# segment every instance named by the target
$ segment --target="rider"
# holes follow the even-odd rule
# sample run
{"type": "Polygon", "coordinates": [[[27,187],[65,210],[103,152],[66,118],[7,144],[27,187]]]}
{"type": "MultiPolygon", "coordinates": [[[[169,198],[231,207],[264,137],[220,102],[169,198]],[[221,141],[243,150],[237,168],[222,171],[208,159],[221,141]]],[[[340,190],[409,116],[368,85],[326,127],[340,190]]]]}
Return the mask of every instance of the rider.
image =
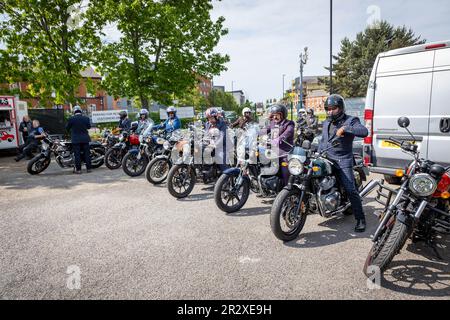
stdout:
{"type": "Polygon", "coordinates": [[[150,122],[148,118],[149,114],[149,111],[146,109],[141,109],[139,113],[139,116],[138,127],[136,130],[136,134],[140,134],[144,132],[146,128],[150,125],[150,122]]]}
{"type": "Polygon", "coordinates": [[[298,119],[298,124],[299,134],[298,141],[303,141],[304,139],[308,140],[312,142],[314,138],[317,133],[318,125],[318,118],[314,115],[314,111],[311,107],[298,119]]]}
{"type": "Polygon", "coordinates": [[[288,168],[285,164],[287,163],[287,154],[291,151],[293,143],[295,131],[295,123],[287,119],[287,108],[283,105],[275,105],[270,108],[270,113],[272,117],[272,120],[268,128],[268,133],[272,133],[271,142],[272,146],[278,148],[280,153],[279,156],[280,156],[279,163],[281,168],[281,172],[283,183],[286,187],[289,181],[289,172],[288,168]]]}
{"type": "Polygon", "coordinates": [[[45,138],[45,133],[42,127],[40,127],[40,122],[37,120],[33,120],[32,124],[32,128],[27,137],[27,139],[24,144],[19,146],[19,153],[15,159],[16,163],[17,162],[26,157],[31,160],[33,150],[37,147],[42,139],[45,138]]]}
{"type": "Polygon", "coordinates": [[[218,112],[218,116],[220,120],[222,120],[228,127],[229,125],[230,124],[228,119],[226,118],[225,111],[223,110],[219,110],[218,112]]]}
{"type": "Polygon", "coordinates": [[[210,130],[214,129],[218,129],[220,133],[220,137],[216,141],[215,157],[218,165],[222,172],[228,168],[227,164],[226,153],[225,151],[227,147],[227,126],[225,122],[219,117],[219,111],[215,108],[210,108],[206,110],[205,115],[207,121],[205,125],[205,131],[207,134],[210,130]],[[222,146],[219,145],[222,144],[222,146]]]}
{"type": "Polygon", "coordinates": [[[168,118],[167,119],[164,123],[156,126],[151,130],[158,130],[163,129],[168,133],[169,133],[181,128],[181,122],[179,118],[177,117],[176,113],[177,111],[175,107],[171,106],[166,109],[166,110],[168,118]]]}
{"type": "Polygon", "coordinates": [[[355,137],[359,137],[363,138],[368,136],[368,131],[366,127],[360,123],[359,118],[350,116],[345,113],[345,101],[343,97],[334,93],[325,100],[325,109],[328,115],[327,119],[323,124],[323,133],[321,142],[319,146],[319,152],[326,149],[330,148],[326,156],[335,162],[337,175],[349,198],[356,221],[355,232],[364,232],[366,228],[366,222],[363,210],[361,198],[356,187],[353,169],[354,162],[353,149],[353,141],[355,137]],[[340,142],[339,146],[331,148],[334,139],[340,142]]]}
{"type": "Polygon", "coordinates": [[[246,125],[251,123],[253,122],[252,113],[251,109],[247,107],[242,110],[242,116],[233,123],[231,124],[231,128],[237,128],[244,129],[246,125]]]}
{"type": "Polygon", "coordinates": [[[127,111],[123,110],[119,112],[120,119],[119,121],[118,130],[121,132],[126,131],[130,131],[131,125],[131,121],[128,117],[128,115],[127,111]]]}

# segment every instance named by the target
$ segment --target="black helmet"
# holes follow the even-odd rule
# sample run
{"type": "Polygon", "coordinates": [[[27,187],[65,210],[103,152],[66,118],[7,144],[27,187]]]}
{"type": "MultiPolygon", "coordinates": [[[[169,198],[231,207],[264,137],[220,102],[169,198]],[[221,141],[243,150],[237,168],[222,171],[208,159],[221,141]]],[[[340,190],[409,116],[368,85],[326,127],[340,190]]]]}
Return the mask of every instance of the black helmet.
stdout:
{"type": "Polygon", "coordinates": [[[339,107],[342,111],[343,113],[345,110],[345,102],[344,98],[340,95],[336,94],[332,94],[326,99],[325,104],[325,110],[327,110],[329,106],[330,107],[335,106],[339,107]]]}
{"type": "Polygon", "coordinates": [[[307,110],[307,114],[313,116],[314,114],[314,110],[311,108],[307,110]]]}
{"type": "Polygon", "coordinates": [[[128,115],[127,111],[123,110],[124,111],[120,111],[119,114],[121,120],[125,119],[128,115]]]}
{"type": "Polygon", "coordinates": [[[270,112],[271,114],[280,113],[283,115],[283,119],[286,119],[287,117],[287,112],[288,114],[287,108],[283,105],[275,105],[270,108],[270,112]]]}

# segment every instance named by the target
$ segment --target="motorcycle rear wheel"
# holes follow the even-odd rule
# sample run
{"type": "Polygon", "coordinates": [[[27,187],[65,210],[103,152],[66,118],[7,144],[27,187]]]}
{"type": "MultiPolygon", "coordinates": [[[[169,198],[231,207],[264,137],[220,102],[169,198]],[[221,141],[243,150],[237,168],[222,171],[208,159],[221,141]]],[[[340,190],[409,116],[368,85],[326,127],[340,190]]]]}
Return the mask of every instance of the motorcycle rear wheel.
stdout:
{"type": "Polygon", "coordinates": [[[124,157],[122,161],[122,166],[123,170],[128,176],[133,177],[137,177],[143,174],[148,164],[148,160],[147,157],[143,156],[142,155],[140,159],[137,159],[137,154],[128,152],[124,157]]]}
{"type": "Polygon", "coordinates": [[[105,160],[104,161],[105,155],[105,149],[103,148],[96,148],[90,150],[91,163],[91,167],[94,169],[96,169],[100,167],[104,164],[105,160]]]}
{"type": "Polygon", "coordinates": [[[223,174],[216,183],[214,191],[214,196],[215,202],[218,208],[223,211],[227,213],[231,213],[239,211],[243,207],[247,201],[249,196],[250,190],[249,185],[249,181],[245,179],[242,183],[241,187],[237,190],[232,190],[235,188],[237,177],[231,175],[223,174]],[[231,200],[231,206],[229,204],[231,200]]]}
{"type": "Polygon", "coordinates": [[[156,185],[163,183],[167,178],[169,172],[171,168],[171,163],[168,159],[164,158],[156,158],[149,162],[149,163],[146,168],[145,175],[149,183],[156,185]]]}

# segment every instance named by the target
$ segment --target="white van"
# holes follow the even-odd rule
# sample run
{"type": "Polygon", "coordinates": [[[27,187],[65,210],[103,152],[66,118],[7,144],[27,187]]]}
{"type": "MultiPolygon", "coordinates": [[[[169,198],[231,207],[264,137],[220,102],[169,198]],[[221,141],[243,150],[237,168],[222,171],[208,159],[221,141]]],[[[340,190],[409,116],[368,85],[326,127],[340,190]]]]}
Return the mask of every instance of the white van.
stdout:
{"type": "Polygon", "coordinates": [[[411,121],[410,130],[416,136],[422,157],[447,166],[450,165],[450,40],[441,42],[426,44],[395,50],[380,54],[376,60],[371,75],[366,99],[365,122],[370,134],[364,141],[363,151],[365,164],[371,166],[371,172],[384,174],[388,181],[395,181],[393,177],[396,170],[405,168],[412,159],[409,155],[404,153],[397,147],[387,141],[391,135],[397,139],[412,141],[411,135],[397,125],[397,119],[401,116],[408,116],[411,121]]]}

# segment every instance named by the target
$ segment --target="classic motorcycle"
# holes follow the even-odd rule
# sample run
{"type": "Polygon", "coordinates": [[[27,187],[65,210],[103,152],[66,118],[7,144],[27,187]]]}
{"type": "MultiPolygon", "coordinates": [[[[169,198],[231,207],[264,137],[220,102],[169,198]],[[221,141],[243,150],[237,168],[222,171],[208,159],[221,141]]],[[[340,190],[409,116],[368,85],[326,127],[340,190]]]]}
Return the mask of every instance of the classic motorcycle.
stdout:
{"type": "Polygon", "coordinates": [[[119,136],[115,134],[110,130],[106,129],[102,134],[102,138],[101,142],[107,151],[108,150],[116,144],[119,140],[119,136]]]}
{"type": "Polygon", "coordinates": [[[127,154],[129,150],[134,148],[138,148],[140,144],[139,136],[133,132],[137,129],[137,122],[133,122],[130,132],[125,131],[121,133],[119,137],[118,142],[111,147],[106,151],[105,158],[105,166],[112,170],[117,169],[121,167],[123,158],[127,154]]]}
{"type": "Polygon", "coordinates": [[[222,173],[218,165],[214,162],[215,152],[215,139],[219,133],[213,130],[205,134],[203,131],[197,128],[188,141],[180,142],[179,147],[182,151],[182,156],[178,158],[173,166],[170,170],[167,178],[168,184],[167,184],[169,192],[174,198],[185,198],[191,193],[196,183],[199,178],[206,184],[216,181],[222,173]],[[194,155],[202,155],[200,160],[194,155]]]}
{"type": "Polygon", "coordinates": [[[413,243],[423,241],[434,250],[438,258],[441,258],[435,246],[437,235],[450,235],[450,167],[446,168],[430,160],[422,159],[415,143],[416,139],[409,130],[410,120],[402,116],[398,121],[398,125],[408,131],[412,138],[413,142],[399,140],[390,136],[390,142],[400,147],[403,152],[411,155],[414,159],[407,169],[405,175],[403,170],[399,169],[399,176],[404,174],[401,186],[396,190],[384,185],[384,181],[372,181],[366,188],[367,193],[379,186],[377,201],[385,205],[385,209],[380,216],[380,223],[372,239],[374,243],[367,257],[363,271],[369,277],[376,272],[384,272],[389,266],[394,256],[398,254],[405,244],[408,238],[412,239],[413,243]]]}
{"type": "Polygon", "coordinates": [[[164,132],[163,131],[153,132],[152,131],[154,125],[153,120],[150,125],[145,129],[141,135],[139,135],[139,141],[140,143],[138,148],[134,148],[129,150],[123,158],[122,163],[122,167],[125,173],[131,177],[138,177],[144,173],[149,162],[156,156],[162,154],[164,150],[163,145],[165,141],[163,136],[164,132]]]}
{"type": "MultiPolygon", "coordinates": [[[[51,156],[54,155],[56,161],[61,168],[74,168],[75,163],[74,160],[74,156],[71,142],[55,139],[47,135],[42,141],[41,146],[40,144],[41,153],[28,162],[27,169],[28,173],[32,175],[36,175],[41,173],[48,168],[51,162],[51,156]]],[[[90,149],[91,165],[93,169],[99,168],[103,165],[104,161],[105,149],[100,142],[90,142],[89,145],[90,149]]]]}
{"type": "Polygon", "coordinates": [[[154,157],[149,163],[146,168],[145,175],[150,184],[160,184],[164,182],[167,178],[169,172],[173,164],[172,159],[172,153],[173,149],[179,141],[183,139],[183,135],[180,129],[168,134],[165,140],[162,145],[164,150],[162,154],[154,157]]]}
{"type": "MultiPolygon", "coordinates": [[[[288,186],[281,191],[276,198],[271,209],[270,222],[272,231],[278,239],[287,242],[296,239],[303,228],[308,214],[313,213],[317,213],[326,218],[330,218],[340,214],[344,214],[348,215],[352,214],[350,202],[343,187],[336,176],[335,171],[335,165],[332,160],[327,158],[327,151],[338,146],[339,144],[338,140],[333,140],[332,146],[319,153],[314,152],[311,148],[311,141],[304,141],[302,147],[296,146],[291,152],[288,157],[289,162],[288,167],[291,175],[288,186]]],[[[362,185],[369,173],[368,169],[363,165],[363,160],[355,156],[355,165],[353,169],[358,190],[361,190],[362,185]]]]}
{"type": "Polygon", "coordinates": [[[237,167],[226,170],[220,177],[216,183],[214,191],[214,197],[217,207],[221,210],[227,213],[232,213],[241,209],[247,201],[251,190],[262,198],[274,198],[283,187],[278,164],[279,158],[270,152],[268,146],[269,137],[266,135],[259,137],[260,126],[256,124],[247,127],[244,133],[237,142],[237,146],[238,163],[237,167]],[[256,143],[260,137],[260,143],[256,143]],[[271,162],[275,159],[275,163],[271,162]]]}

